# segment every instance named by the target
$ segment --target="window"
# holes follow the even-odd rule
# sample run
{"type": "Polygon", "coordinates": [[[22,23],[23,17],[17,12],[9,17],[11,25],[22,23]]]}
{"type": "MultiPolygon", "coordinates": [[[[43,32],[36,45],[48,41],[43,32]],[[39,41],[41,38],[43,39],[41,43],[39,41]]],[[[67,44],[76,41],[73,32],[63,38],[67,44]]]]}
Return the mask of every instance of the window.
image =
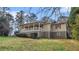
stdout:
{"type": "Polygon", "coordinates": [[[58,26],[56,24],[55,26],[56,30],[58,26]]]}
{"type": "Polygon", "coordinates": [[[59,28],[61,29],[61,24],[59,24],[59,28]]]}
{"type": "Polygon", "coordinates": [[[57,24],[55,27],[57,30],[57,28],[61,29],[61,24],[57,24]]]}

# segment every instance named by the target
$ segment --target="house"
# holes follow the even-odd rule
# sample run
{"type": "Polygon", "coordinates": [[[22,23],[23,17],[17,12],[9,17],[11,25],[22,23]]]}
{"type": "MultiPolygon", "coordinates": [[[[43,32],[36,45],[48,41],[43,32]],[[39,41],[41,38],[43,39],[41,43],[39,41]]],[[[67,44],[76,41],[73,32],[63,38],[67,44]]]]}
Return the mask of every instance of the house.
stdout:
{"type": "MultiPolygon", "coordinates": [[[[42,38],[67,38],[68,36],[67,32],[68,33],[67,31],[69,30],[66,28],[68,28],[67,23],[66,21],[62,21],[52,22],[44,22],[38,21],[40,22],[36,22],[28,23],[20,25],[20,34],[22,34],[22,33],[29,37],[42,38]]],[[[63,19],[64,19],[64,18],[63,17],[63,19]]]]}

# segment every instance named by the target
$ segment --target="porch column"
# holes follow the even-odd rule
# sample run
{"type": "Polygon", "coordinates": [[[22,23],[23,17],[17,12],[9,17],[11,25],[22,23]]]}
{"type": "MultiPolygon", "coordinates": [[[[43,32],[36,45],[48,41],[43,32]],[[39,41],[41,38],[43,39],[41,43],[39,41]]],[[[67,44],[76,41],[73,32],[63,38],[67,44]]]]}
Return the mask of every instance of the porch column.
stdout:
{"type": "Polygon", "coordinates": [[[33,32],[34,30],[34,22],[33,24],[33,32]]]}
{"type": "Polygon", "coordinates": [[[49,26],[48,37],[48,39],[50,39],[50,35],[51,29],[51,23],[49,26]]]}
{"type": "Polygon", "coordinates": [[[39,25],[38,32],[38,37],[40,37],[40,23],[37,25],[39,25]]]}
{"type": "Polygon", "coordinates": [[[39,31],[40,29],[40,22],[39,24],[39,31]]]}
{"type": "Polygon", "coordinates": [[[29,29],[29,24],[28,26],[28,31],[29,29]]]}

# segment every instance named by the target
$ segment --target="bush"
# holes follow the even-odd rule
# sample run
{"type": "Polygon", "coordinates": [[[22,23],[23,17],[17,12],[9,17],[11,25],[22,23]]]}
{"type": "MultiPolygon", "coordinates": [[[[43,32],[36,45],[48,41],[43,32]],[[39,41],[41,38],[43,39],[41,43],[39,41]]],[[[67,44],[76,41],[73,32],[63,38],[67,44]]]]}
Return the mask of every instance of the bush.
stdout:
{"type": "Polygon", "coordinates": [[[72,31],[72,38],[74,39],[78,39],[78,33],[76,28],[73,28],[72,31]]]}
{"type": "Polygon", "coordinates": [[[72,38],[75,39],[79,39],[79,15],[76,15],[76,19],[75,20],[76,24],[73,25],[72,30],[72,38]]]}

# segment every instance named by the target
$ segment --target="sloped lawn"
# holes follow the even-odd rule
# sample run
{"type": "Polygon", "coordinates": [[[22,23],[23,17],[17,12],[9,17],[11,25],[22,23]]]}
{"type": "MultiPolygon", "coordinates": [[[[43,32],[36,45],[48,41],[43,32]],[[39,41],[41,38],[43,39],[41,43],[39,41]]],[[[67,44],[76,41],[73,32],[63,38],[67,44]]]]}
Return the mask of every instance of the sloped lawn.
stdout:
{"type": "Polygon", "coordinates": [[[13,37],[0,37],[0,50],[3,51],[78,51],[79,49],[79,41],[77,40],[61,39],[35,39],[27,38],[13,37]]]}

